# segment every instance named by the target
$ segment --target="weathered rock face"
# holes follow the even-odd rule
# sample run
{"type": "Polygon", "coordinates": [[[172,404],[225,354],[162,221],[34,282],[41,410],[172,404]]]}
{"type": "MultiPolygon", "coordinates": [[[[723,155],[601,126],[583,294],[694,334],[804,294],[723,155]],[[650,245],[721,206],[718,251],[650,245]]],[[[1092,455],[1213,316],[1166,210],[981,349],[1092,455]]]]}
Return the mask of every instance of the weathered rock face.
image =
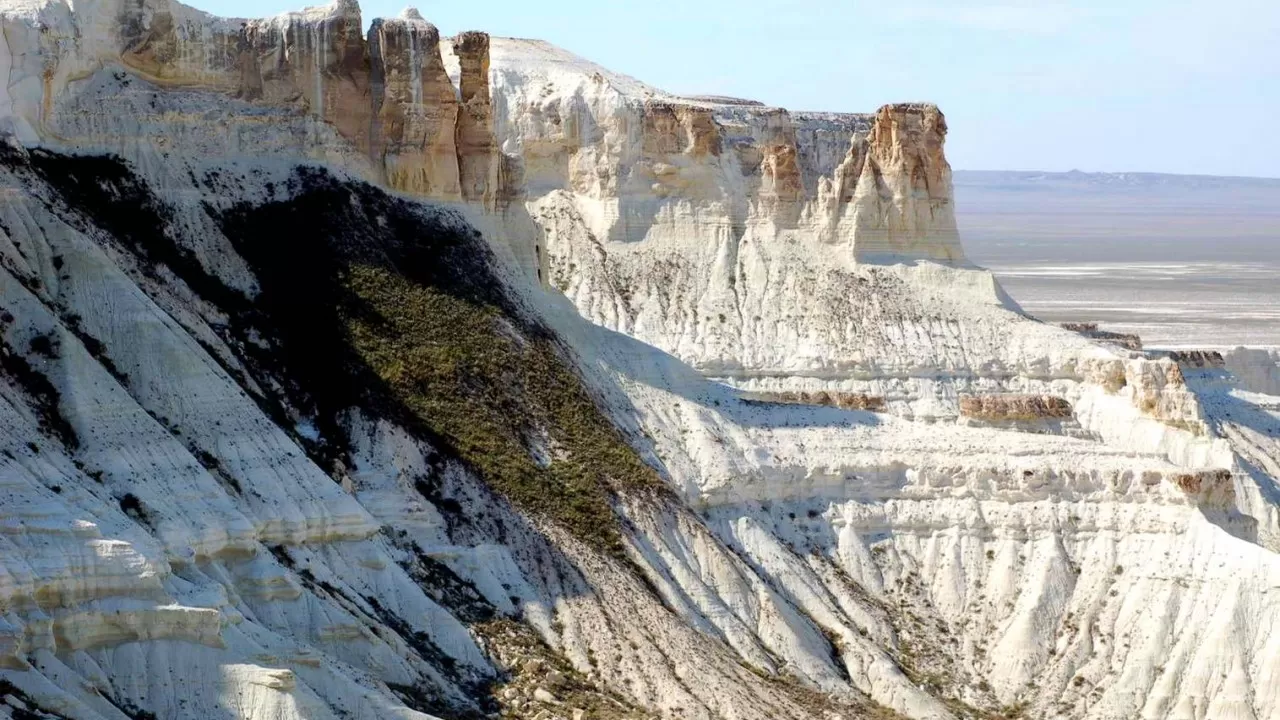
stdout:
{"type": "Polygon", "coordinates": [[[314,139],[309,145],[323,157],[330,152],[356,152],[368,158],[367,174],[393,188],[442,201],[473,200],[494,204],[500,163],[493,137],[487,86],[487,36],[474,32],[455,41],[469,59],[462,106],[443,65],[438,31],[411,9],[402,18],[375,21],[367,37],[362,33],[360,9],[355,2],[346,1],[263,20],[222,20],[167,0],[115,2],[108,0],[78,11],[52,33],[31,34],[20,24],[15,27],[16,44],[41,61],[42,87],[22,86],[10,98],[13,114],[10,121],[30,130],[62,134],[69,129],[52,109],[68,84],[111,64],[120,64],[140,78],[163,86],[216,91],[246,102],[302,112],[325,128],[308,130],[310,135],[333,130],[347,147],[328,149],[314,139]],[[63,27],[74,28],[66,38],[55,35],[63,27]]]}
{"type": "Polygon", "coordinates": [[[1225,367],[1225,361],[1221,352],[1212,350],[1180,350],[1170,352],[1169,357],[1180,366],[1191,368],[1220,368],[1225,367]]]}
{"type": "Polygon", "coordinates": [[[501,97],[498,137],[522,161],[530,199],[566,190],[589,225],[584,230],[605,241],[634,243],[679,233],[691,244],[715,243],[715,232],[729,232],[735,241],[826,243],[823,253],[850,261],[878,257],[964,263],[951,208],[950,171],[941,150],[947,126],[937,108],[926,105],[893,105],[872,116],[800,113],[724,99],[676,97],[618,75],[537,41],[495,39],[492,50],[496,96],[501,97]]]}
{"type": "Polygon", "coordinates": [[[412,10],[360,33],[359,9],[346,1],[265,20],[222,20],[165,0],[16,3],[0,7],[0,293],[0,708],[42,708],[75,718],[307,718],[474,716],[727,720],[1008,715],[1016,707],[1029,717],[1260,718],[1280,715],[1280,503],[1280,403],[1275,352],[1241,350],[1206,358],[1153,356],[1025,318],[986,272],[965,264],[952,215],[942,113],[928,104],[891,105],[869,115],[799,113],[726,97],[675,97],[541,43],[468,34],[446,41],[412,10]]]}
{"type": "Polygon", "coordinates": [[[461,200],[458,146],[455,137],[459,129],[459,102],[442,62],[439,32],[413,11],[406,11],[403,18],[392,20],[375,20],[369,32],[369,48],[372,64],[375,127],[372,146],[381,149],[387,185],[398,190],[442,200],[461,200]]]}
{"type": "Polygon", "coordinates": [[[883,108],[877,113],[865,147],[846,161],[842,186],[847,187],[848,177],[856,177],[852,202],[855,207],[855,241],[859,256],[872,257],[882,254],[898,258],[921,258],[954,263],[964,261],[957,239],[952,200],[951,169],[942,153],[947,128],[944,117],[936,107],[928,105],[897,105],[883,108]]]}
{"type": "Polygon", "coordinates": [[[1071,417],[1073,413],[1070,403],[1060,397],[1037,395],[992,395],[988,396],[961,396],[959,405],[961,415],[982,420],[1021,420],[1058,419],[1071,417]]]}
{"type": "Polygon", "coordinates": [[[1072,332],[1076,332],[1093,339],[1114,343],[1126,349],[1137,351],[1142,350],[1142,340],[1138,335],[1101,331],[1096,323],[1064,323],[1060,326],[1072,332]]]}
{"type": "MultiPolygon", "coordinates": [[[[870,339],[849,314],[894,314],[893,304],[864,302],[897,278],[867,281],[874,264],[923,261],[943,266],[965,266],[951,207],[950,171],[942,151],[947,125],[933,105],[891,105],[872,115],[801,113],[720,98],[681,98],[616,74],[537,41],[494,39],[490,46],[496,138],[518,165],[527,206],[542,231],[540,247],[548,266],[547,276],[590,320],[649,342],[704,370],[736,376],[875,371],[871,364],[910,367],[914,354],[865,356],[870,339]]],[[[990,276],[962,290],[990,305],[1002,301],[990,276]]],[[[900,319],[877,316],[866,324],[879,328],[900,319]]]]}
{"type": "Polygon", "coordinates": [[[456,127],[456,136],[463,196],[466,200],[491,204],[498,190],[500,162],[493,134],[493,118],[489,87],[489,37],[483,33],[469,32],[461,35],[454,41],[453,50],[458,60],[460,71],[459,87],[461,110],[456,127]]]}
{"type": "MultiPolygon", "coordinates": [[[[208,16],[167,0],[120,3],[119,61],[140,76],[161,84],[220,88],[240,98],[278,103],[301,102],[310,114],[332,124],[359,148],[369,150],[370,86],[370,61],[362,31],[359,5],[351,0],[267,20],[211,23],[208,16]]],[[[113,3],[101,3],[104,11],[113,3]]]]}
{"type": "Polygon", "coordinates": [[[870,396],[859,394],[822,391],[812,392],[744,393],[744,398],[761,402],[833,407],[845,410],[862,410],[879,412],[885,410],[884,398],[870,396]]]}

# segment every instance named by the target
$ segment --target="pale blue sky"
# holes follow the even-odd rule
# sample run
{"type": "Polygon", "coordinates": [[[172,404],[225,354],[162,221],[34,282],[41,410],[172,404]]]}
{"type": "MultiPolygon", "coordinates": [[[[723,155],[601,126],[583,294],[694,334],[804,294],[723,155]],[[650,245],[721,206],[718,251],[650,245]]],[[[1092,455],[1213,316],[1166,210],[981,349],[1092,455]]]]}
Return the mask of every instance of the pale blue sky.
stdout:
{"type": "MultiPolygon", "coordinates": [[[[890,101],[929,100],[943,108],[951,128],[947,152],[954,168],[1172,172],[1280,177],[1280,0],[792,0],[633,0],[614,2],[578,0],[450,0],[421,2],[417,8],[446,35],[469,29],[547,40],[612,69],[677,93],[735,95],[798,110],[870,111],[890,101]]],[[[223,15],[260,16],[296,8],[292,0],[196,0],[197,7],[223,15]]],[[[364,19],[398,14],[404,3],[398,0],[362,0],[364,19]]]]}

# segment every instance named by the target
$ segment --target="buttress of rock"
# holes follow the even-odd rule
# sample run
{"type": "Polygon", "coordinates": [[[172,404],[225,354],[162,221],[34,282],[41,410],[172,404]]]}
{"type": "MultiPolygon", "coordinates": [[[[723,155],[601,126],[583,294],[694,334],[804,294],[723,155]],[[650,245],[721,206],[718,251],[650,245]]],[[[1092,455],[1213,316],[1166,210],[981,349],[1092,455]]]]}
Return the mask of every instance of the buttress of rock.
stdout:
{"type": "Polygon", "coordinates": [[[459,113],[458,100],[441,59],[439,30],[419,17],[416,10],[410,10],[400,19],[378,19],[373,22],[369,34],[373,89],[373,146],[381,150],[387,185],[398,190],[446,200],[458,200],[461,196],[457,145],[455,136],[459,113]]]}
{"type": "Polygon", "coordinates": [[[799,150],[794,124],[784,111],[780,111],[781,121],[767,126],[774,134],[763,147],[761,153],[761,180],[760,199],[765,211],[775,218],[779,226],[787,228],[795,227],[800,215],[806,195],[802,169],[800,165],[799,150]]]}
{"type": "Polygon", "coordinates": [[[841,204],[848,203],[848,211],[835,213],[837,217],[851,212],[856,258],[865,261],[911,257],[958,264],[966,262],[953,215],[951,169],[942,152],[947,128],[943,114],[933,104],[887,104],[876,113],[871,130],[863,142],[855,141],[836,176],[841,204]]]}
{"type": "Polygon", "coordinates": [[[298,33],[301,65],[311,58],[310,82],[300,83],[314,114],[336,127],[341,134],[363,150],[369,148],[368,128],[371,113],[370,90],[370,65],[367,46],[362,33],[359,7],[353,2],[341,2],[336,6],[346,11],[336,12],[309,29],[311,33],[298,33]]]}
{"type": "Polygon", "coordinates": [[[463,199],[492,206],[499,183],[500,164],[493,129],[493,115],[489,87],[489,35],[479,32],[465,32],[453,39],[453,48],[459,62],[460,72],[459,88],[461,107],[456,128],[456,140],[460,180],[463,199]]]}

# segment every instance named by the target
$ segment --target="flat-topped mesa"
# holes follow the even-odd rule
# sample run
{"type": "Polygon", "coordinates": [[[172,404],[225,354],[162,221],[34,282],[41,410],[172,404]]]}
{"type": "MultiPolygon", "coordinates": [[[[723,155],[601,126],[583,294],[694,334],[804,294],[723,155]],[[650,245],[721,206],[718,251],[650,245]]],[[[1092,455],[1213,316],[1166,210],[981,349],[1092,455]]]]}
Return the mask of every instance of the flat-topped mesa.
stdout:
{"type": "Polygon", "coordinates": [[[955,224],[950,171],[943,150],[948,125],[937,107],[919,103],[888,105],[873,114],[798,112],[743,101],[671,95],[539,41],[493,37],[490,43],[494,133],[503,153],[516,159],[523,174],[526,205],[542,231],[540,247],[547,259],[547,280],[562,290],[588,319],[659,347],[705,372],[738,377],[877,375],[887,370],[908,373],[930,365],[965,367],[964,354],[942,347],[925,363],[886,338],[868,336],[879,328],[914,323],[914,300],[887,301],[888,283],[851,275],[861,265],[929,262],[911,277],[933,288],[955,283],[982,305],[1002,305],[1004,298],[989,275],[959,273],[933,264],[967,266],[955,224]]]}
{"type": "Polygon", "coordinates": [[[491,44],[494,123],[498,143],[521,164],[530,200],[565,191],[576,198],[577,210],[597,238],[630,243],[676,235],[702,246],[723,227],[733,228],[741,238],[832,245],[821,252],[853,261],[927,260],[964,265],[952,208],[950,169],[942,152],[947,123],[936,107],[924,104],[889,105],[874,114],[796,113],[750,101],[705,96],[679,97],[613,72],[540,41],[494,37],[491,44]]]}

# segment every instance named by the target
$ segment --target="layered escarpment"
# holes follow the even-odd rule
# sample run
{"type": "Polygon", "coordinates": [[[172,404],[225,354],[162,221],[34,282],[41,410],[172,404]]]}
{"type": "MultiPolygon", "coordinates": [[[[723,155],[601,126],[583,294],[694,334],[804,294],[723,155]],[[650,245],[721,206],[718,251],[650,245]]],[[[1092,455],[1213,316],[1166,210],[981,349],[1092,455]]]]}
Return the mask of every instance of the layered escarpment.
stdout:
{"type": "Polygon", "coordinates": [[[756,104],[672,96],[533,40],[494,40],[492,55],[497,137],[521,165],[528,208],[541,228],[549,282],[569,296],[588,319],[654,344],[707,371],[773,373],[817,364],[850,362],[844,345],[857,295],[872,292],[857,275],[867,263],[924,261],[964,266],[951,203],[950,171],[942,152],[947,124],[936,107],[920,104],[892,105],[871,114],[796,113],[756,104]]]}
{"type": "MultiPolygon", "coordinates": [[[[144,3],[93,3],[40,31],[12,16],[6,24],[6,48],[21,80],[8,89],[9,120],[24,137],[61,137],[71,141],[109,143],[111,138],[80,135],[88,128],[68,124],[56,106],[69,89],[102,68],[120,66],[136,77],[162,87],[216,92],[249,103],[286,109],[306,117],[292,120],[307,137],[306,153],[318,157],[333,153],[363,156],[360,168],[390,188],[445,201],[494,199],[502,195],[494,169],[500,165],[488,114],[487,37],[468,34],[444,43],[447,54],[456,42],[460,56],[469,58],[461,81],[462,99],[443,67],[440,33],[412,8],[396,19],[376,19],[365,36],[357,3],[346,1],[262,20],[220,19],[168,0],[150,0],[144,3]],[[324,143],[325,132],[337,133],[341,143],[324,143]]],[[[252,128],[236,127],[232,134],[244,137],[252,128]]],[[[47,11],[56,15],[60,6],[51,4],[47,11]]]]}
{"type": "Polygon", "coordinates": [[[922,104],[891,105],[873,114],[793,113],[784,109],[714,98],[687,98],[672,95],[616,74],[539,41],[494,39],[491,51],[498,108],[497,132],[506,149],[521,161],[530,198],[565,193],[586,223],[585,230],[607,244],[657,242],[679,235],[686,243],[714,244],[725,236],[738,244],[749,238],[780,243],[813,240],[826,246],[825,254],[864,261],[879,256],[963,264],[951,203],[950,170],[942,153],[947,124],[936,107],[922,104]]]}
{"type": "Polygon", "coordinates": [[[952,211],[943,114],[928,104],[891,105],[867,115],[792,112],[732,98],[672,96],[538,42],[466,33],[448,41],[412,10],[360,32],[359,8],[345,2],[262,20],[220,20],[168,1],[0,6],[8,81],[0,100],[0,447],[0,691],[6,707],[86,719],[451,717],[756,719],[882,717],[1266,718],[1280,713],[1279,623],[1280,433],[1274,352],[1146,356],[1129,339],[1051,327],[1024,316],[987,273],[964,263],[952,211]]]}

